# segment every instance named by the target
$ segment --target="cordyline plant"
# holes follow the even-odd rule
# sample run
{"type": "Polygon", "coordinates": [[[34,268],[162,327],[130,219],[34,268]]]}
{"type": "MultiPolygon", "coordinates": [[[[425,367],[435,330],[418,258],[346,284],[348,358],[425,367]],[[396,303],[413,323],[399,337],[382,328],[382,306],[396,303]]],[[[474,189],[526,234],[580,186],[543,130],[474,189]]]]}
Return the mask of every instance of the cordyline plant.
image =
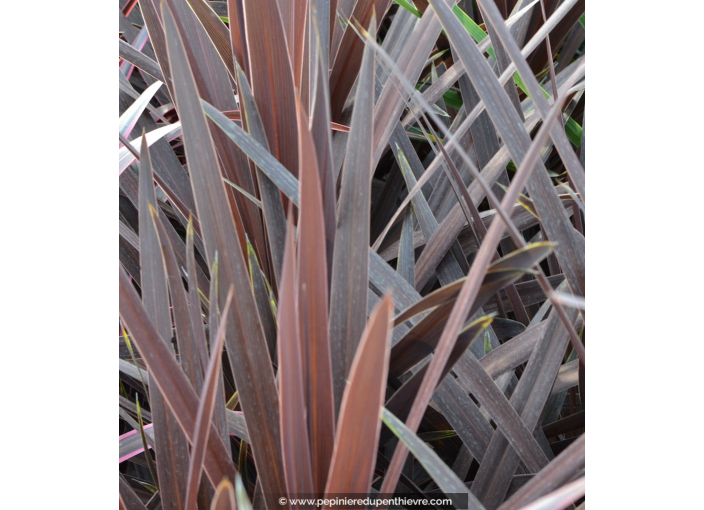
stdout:
{"type": "Polygon", "coordinates": [[[451,503],[430,508],[513,509],[584,508],[584,315],[585,276],[584,77],[584,0],[227,0],[128,0],[120,8],[119,139],[120,231],[120,506],[129,509],[315,508],[295,498],[404,496],[392,508],[426,508],[410,501],[447,497],[451,503]]]}

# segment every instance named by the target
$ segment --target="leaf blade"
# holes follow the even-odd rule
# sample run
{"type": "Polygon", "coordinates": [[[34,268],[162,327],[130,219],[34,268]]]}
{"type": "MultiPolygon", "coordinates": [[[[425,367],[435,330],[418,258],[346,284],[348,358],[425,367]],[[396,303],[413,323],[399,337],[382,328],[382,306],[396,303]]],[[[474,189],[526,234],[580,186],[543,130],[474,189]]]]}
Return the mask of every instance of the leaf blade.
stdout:
{"type": "Polygon", "coordinates": [[[305,387],[306,381],[304,347],[301,337],[299,310],[300,301],[297,293],[296,246],[294,240],[294,229],[290,211],[286,240],[280,299],[278,309],[279,326],[278,333],[278,350],[280,386],[281,397],[280,402],[281,438],[285,477],[289,495],[314,493],[313,473],[309,440],[309,428],[307,422],[307,407],[305,387]]]}
{"type": "Polygon", "coordinates": [[[332,376],[332,362],[328,326],[328,284],[327,271],[321,269],[327,266],[327,257],[325,237],[325,226],[319,169],[312,135],[308,128],[308,119],[301,103],[297,100],[299,142],[301,205],[299,210],[298,245],[298,295],[301,338],[306,346],[303,362],[305,387],[307,396],[308,422],[316,493],[322,493],[325,487],[334,445],[335,416],[334,395],[332,376]]]}
{"type": "Polygon", "coordinates": [[[211,352],[211,357],[206,372],[199,400],[196,418],[194,436],[189,464],[186,494],[186,510],[196,510],[196,497],[204,460],[217,393],[217,388],[222,357],[221,354],[224,342],[224,334],[234,291],[234,286],[230,286],[223,313],[223,319],[218,328],[211,352]]]}
{"type": "MultiPolygon", "coordinates": [[[[373,128],[371,124],[374,95],[374,52],[370,44],[366,44],[355,99],[355,107],[353,111],[347,153],[343,170],[338,210],[338,219],[333,257],[330,311],[330,337],[333,366],[333,382],[335,394],[335,409],[339,412],[346,376],[351,367],[353,356],[362,334],[367,312],[367,298],[369,254],[369,227],[372,165],[371,154],[373,128]]],[[[375,33],[376,20],[372,18],[371,32],[375,33]]]]}
{"type": "MultiPolygon", "coordinates": [[[[215,149],[198,95],[194,78],[178,31],[168,5],[163,3],[163,16],[174,83],[176,106],[183,124],[186,154],[191,170],[191,177],[203,233],[207,259],[213,261],[216,253],[220,254],[220,277],[224,286],[248,281],[248,274],[243,247],[236,229],[219,168],[215,149]]],[[[227,351],[234,374],[242,408],[245,413],[254,456],[268,505],[277,505],[272,495],[285,492],[279,434],[278,411],[278,396],[265,339],[251,288],[247,286],[235,293],[226,332],[227,351]]]]}
{"type": "Polygon", "coordinates": [[[373,311],[364,332],[350,372],[350,382],[345,391],[340,411],[333,455],[325,493],[330,494],[369,494],[375,462],[381,422],[377,409],[382,410],[388,368],[393,302],[391,295],[387,294],[373,311]],[[366,412],[371,404],[373,413],[366,412]],[[351,471],[355,476],[348,476],[351,471]]]}
{"type": "MultiPolygon", "coordinates": [[[[448,494],[467,494],[469,502],[468,508],[475,510],[483,510],[484,508],[450,468],[421,440],[401,421],[385,408],[382,408],[382,420],[409,449],[419,461],[443,491],[448,494]]],[[[459,507],[463,507],[464,503],[463,499],[453,497],[454,503],[459,507]]]]}

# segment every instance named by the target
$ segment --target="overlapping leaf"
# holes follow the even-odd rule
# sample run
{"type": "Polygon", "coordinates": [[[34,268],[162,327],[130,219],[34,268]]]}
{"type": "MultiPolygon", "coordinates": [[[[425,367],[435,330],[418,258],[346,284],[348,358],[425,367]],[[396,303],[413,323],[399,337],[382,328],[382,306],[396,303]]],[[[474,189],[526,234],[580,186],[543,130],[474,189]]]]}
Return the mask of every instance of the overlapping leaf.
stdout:
{"type": "Polygon", "coordinates": [[[242,282],[249,282],[247,267],[240,235],[236,230],[209,130],[198,96],[194,79],[175,23],[168,7],[165,3],[162,12],[165,24],[170,62],[174,79],[176,106],[183,124],[185,145],[208,259],[213,261],[216,251],[220,256],[221,285],[227,288],[232,284],[237,285],[226,333],[227,350],[238,389],[239,398],[247,420],[248,428],[265,495],[285,492],[280,447],[278,418],[278,398],[272,368],[255,301],[249,285],[242,289],[242,282]]]}

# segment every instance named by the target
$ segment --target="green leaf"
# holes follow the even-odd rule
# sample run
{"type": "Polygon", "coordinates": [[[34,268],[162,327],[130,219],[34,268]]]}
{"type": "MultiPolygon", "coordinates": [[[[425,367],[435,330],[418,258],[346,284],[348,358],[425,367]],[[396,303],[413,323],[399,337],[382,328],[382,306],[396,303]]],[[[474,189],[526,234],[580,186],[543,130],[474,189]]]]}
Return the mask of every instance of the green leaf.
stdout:
{"type": "Polygon", "coordinates": [[[417,9],[409,2],[406,0],[394,0],[397,4],[410,12],[420,18],[422,17],[422,13],[417,9]]]}
{"type": "MultiPolygon", "coordinates": [[[[487,37],[487,33],[478,26],[459,6],[455,5],[452,10],[462,25],[477,43],[478,43],[487,37]]],[[[486,51],[492,58],[496,59],[493,47],[489,47],[486,51]]]]}
{"type": "Polygon", "coordinates": [[[443,430],[439,431],[434,431],[422,433],[417,434],[418,438],[426,442],[438,441],[439,440],[448,439],[457,436],[457,432],[453,430],[443,430]]]}
{"type": "Polygon", "coordinates": [[[443,99],[446,105],[447,106],[459,110],[463,103],[461,96],[457,91],[453,90],[449,90],[443,94],[443,99]]]}
{"type": "Polygon", "coordinates": [[[490,338],[487,332],[484,337],[484,354],[487,355],[490,351],[491,353],[492,347],[490,342],[490,338]]]}
{"type": "Polygon", "coordinates": [[[412,126],[407,129],[408,137],[415,140],[424,141],[428,141],[428,137],[432,141],[437,143],[438,139],[442,143],[443,139],[439,137],[437,132],[433,132],[433,134],[428,134],[426,139],[426,136],[421,129],[416,127],[412,126]]]}
{"type": "Polygon", "coordinates": [[[582,126],[577,123],[571,116],[565,121],[565,130],[568,138],[573,145],[578,148],[581,146],[582,130],[582,126]]]}

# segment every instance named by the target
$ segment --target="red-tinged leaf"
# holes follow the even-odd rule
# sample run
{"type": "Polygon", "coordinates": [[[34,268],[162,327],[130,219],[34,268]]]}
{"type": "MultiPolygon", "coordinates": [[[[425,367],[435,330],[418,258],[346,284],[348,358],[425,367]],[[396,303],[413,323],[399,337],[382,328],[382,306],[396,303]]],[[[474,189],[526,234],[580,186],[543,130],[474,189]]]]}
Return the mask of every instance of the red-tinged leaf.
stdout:
{"type": "Polygon", "coordinates": [[[298,235],[298,296],[300,323],[300,336],[303,346],[302,361],[313,469],[315,493],[323,493],[327,479],[334,443],[335,417],[331,354],[328,330],[328,272],[320,269],[327,266],[324,217],[317,158],[313,139],[307,125],[307,116],[302,105],[298,101],[298,119],[301,201],[299,212],[298,235]]]}
{"type": "MultiPolygon", "coordinates": [[[[309,0],[310,7],[309,16],[311,20],[311,30],[309,30],[309,45],[310,43],[309,57],[311,58],[309,67],[310,75],[313,76],[317,58],[314,54],[315,42],[316,38],[320,37],[320,47],[322,60],[324,69],[330,69],[329,51],[331,31],[330,20],[331,8],[331,4],[335,3],[334,0],[309,0]]],[[[315,81],[311,80],[311,89],[315,81]]]]}
{"type": "Polygon", "coordinates": [[[235,64],[230,43],[230,34],[228,28],[215,12],[210,4],[211,2],[204,0],[187,0],[187,2],[202,25],[207,35],[221,59],[225,68],[234,81],[235,79],[235,64]]]}
{"type": "Polygon", "coordinates": [[[185,510],[195,510],[197,491],[200,480],[215,405],[222,357],[221,354],[224,342],[225,327],[229,316],[229,310],[234,292],[234,286],[231,285],[223,311],[223,319],[219,326],[215,339],[212,343],[211,354],[200,396],[196,418],[194,437],[192,444],[188,473],[185,510]]]}
{"type": "Polygon", "coordinates": [[[236,62],[240,65],[244,71],[246,77],[251,80],[247,42],[245,34],[244,7],[244,0],[227,0],[227,8],[229,24],[231,48],[236,62]]]}
{"type": "Polygon", "coordinates": [[[246,428],[246,424],[243,413],[240,411],[231,411],[227,408],[226,413],[229,435],[233,435],[249,443],[249,435],[246,428]]]}
{"type": "Polygon", "coordinates": [[[150,212],[150,207],[156,208],[157,204],[152,171],[151,159],[146,137],[142,135],[139,181],[139,215],[141,283],[142,295],[145,309],[148,315],[161,335],[170,338],[171,334],[171,322],[166,274],[160,251],[158,234],[150,212]]]}
{"type": "Polygon", "coordinates": [[[140,11],[142,15],[149,34],[149,38],[159,65],[160,70],[163,75],[164,81],[169,89],[173,98],[173,90],[171,80],[170,66],[169,64],[166,45],[166,40],[160,17],[160,6],[158,0],[140,0],[140,11]]]}
{"type": "MultiPolygon", "coordinates": [[[[570,245],[570,249],[564,249],[563,255],[567,257],[573,252],[583,253],[584,242],[580,235],[572,228],[564,211],[559,205],[559,200],[548,178],[541,173],[533,174],[531,170],[542,166],[538,158],[539,152],[546,139],[546,135],[559,114],[561,106],[559,102],[554,105],[541,131],[529,148],[512,183],[512,189],[506,194],[511,196],[511,200],[504,200],[503,206],[498,205],[498,200],[490,190],[489,186],[485,183],[473,163],[464,151],[460,151],[463,160],[469,167],[473,177],[482,183],[483,188],[489,197],[491,203],[501,215],[504,224],[508,226],[513,241],[520,246],[525,246],[525,241],[520,233],[512,223],[509,215],[505,212],[504,207],[511,205],[516,198],[518,190],[528,182],[530,188],[537,194],[541,193],[548,189],[547,193],[542,196],[546,203],[544,210],[548,219],[542,218],[544,232],[551,231],[559,242],[570,245]],[[554,209],[555,203],[551,203],[552,197],[558,202],[557,207],[560,212],[555,213],[554,209]],[[547,178],[548,184],[544,183],[547,178]]],[[[494,112],[498,115],[497,123],[504,123],[505,128],[521,141],[521,134],[528,136],[520,130],[520,122],[514,122],[507,118],[518,114],[505,104],[499,104],[494,112]],[[498,114],[508,112],[505,119],[498,114]]],[[[498,101],[506,96],[502,89],[491,89],[496,86],[495,77],[489,72],[489,76],[477,78],[478,87],[484,87],[487,94],[487,101],[498,101]],[[483,80],[489,83],[489,88],[483,80]]],[[[581,342],[561,307],[554,303],[557,311],[563,323],[570,333],[570,337],[582,360],[584,360],[584,350],[581,342]]],[[[456,27],[457,21],[450,13],[442,2],[436,2],[436,8],[442,17],[445,24],[454,26],[455,33],[466,37],[466,34],[456,27]]],[[[481,66],[486,66],[486,62],[476,55],[477,48],[468,43],[468,48],[472,49],[476,54],[469,53],[468,61],[477,60],[477,73],[486,75],[488,70],[481,66]]],[[[443,124],[426,104],[427,112],[441,128],[446,136],[450,135],[445,129],[443,124]]],[[[565,262],[574,262],[575,273],[579,273],[583,267],[583,255],[581,256],[582,262],[579,263],[580,255],[575,255],[575,260],[565,262]]],[[[538,277],[541,286],[546,294],[550,293],[545,277],[541,272],[538,277]]],[[[501,230],[492,229],[492,236],[501,236],[501,230]]],[[[514,150],[520,150],[519,145],[514,144],[514,150]]],[[[485,242],[481,247],[493,245],[485,242]]],[[[484,268],[483,264],[479,266],[475,264],[472,268],[479,267],[484,268]]],[[[578,69],[570,79],[578,74],[578,69]]],[[[481,249],[479,254],[484,255],[481,249]]],[[[455,316],[458,321],[460,316],[455,316]]],[[[380,50],[382,57],[384,52],[380,50]]]]}
{"type": "MultiPolygon", "coordinates": [[[[519,231],[538,225],[539,221],[535,217],[519,204],[515,204],[511,215],[513,223],[519,231]]],[[[458,232],[457,238],[461,246],[464,253],[468,256],[475,254],[478,249],[478,241],[470,227],[465,224],[458,232]]],[[[383,260],[389,262],[398,257],[398,242],[393,242],[379,253],[383,260]]],[[[424,249],[427,242],[421,232],[414,232],[413,239],[413,246],[415,250],[424,249]]],[[[480,213],[484,224],[488,227],[497,215],[496,210],[491,210],[480,213]]],[[[510,236],[510,233],[504,231],[503,236],[504,239],[510,236]]],[[[568,207],[572,207],[567,201],[563,201],[568,207]]],[[[454,210],[449,213],[454,214],[454,210]]],[[[442,224],[438,228],[442,228],[442,224]]]]}
{"type": "MultiPolygon", "coordinates": [[[[124,271],[120,268],[120,315],[131,335],[148,368],[151,380],[159,389],[181,428],[192,442],[194,438],[196,417],[195,412],[198,406],[198,397],[174,358],[172,352],[147,315],[136,292],[124,271]]],[[[204,465],[207,474],[214,486],[223,478],[234,476],[234,467],[228,455],[226,448],[216,431],[210,435],[204,465]]],[[[155,410],[152,406],[152,417],[155,410]]],[[[173,469],[173,465],[168,466],[173,469]]]]}
{"type": "MultiPolygon", "coordinates": [[[[435,258],[432,267],[427,266],[423,256],[431,250],[425,250],[418,262],[418,270],[417,277],[420,284],[424,284],[442,259],[457,235],[448,233],[448,228],[454,228],[457,233],[463,224],[457,222],[462,213],[458,204],[453,211],[442,223],[427,244],[431,247],[435,258]]],[[[555,12],[526,45],[522,51],[522,55],[527,55],[540,44],[545,36],[578,0],[566,0],[555,12]]],[[[504,147],[496,155],[482,173],[490,186],[504,168],[509,159],[509,150],[504,147]]],[[[484,103],[479,103],[457,129],[456,136],[462,136],[484,108],[484,103]]],[[[389,124],[383,134],[377,129],[375,152],[375,160],[381,155],[378,151],[383,149],[393,126],[389,124]]],[[[473,181],[469,191],[475,203],[479,203],[484,195],[477,181],[473,181]]],[[[443,160],[439,158],[435,158],[420,181],[429,178],[439,167],[443,160]]],[[[380,111],[374,116],[382,122],[390,122],[389,119],[396,119],[394,115],[388,115],[386,111],[380,111]]],[[[502,75],[500,79],[501,84],[506,84],[516,67],[510,66],[502,75]]],[[[532,116],[525,125],[526,131],[530,132],[537,123],[537,116],[532,116]]],[[[387,99],[401,101],[394,86],[387,99]]],[[[478,46],[481,52],[488,48],[489,38],[485,38],[478,46]]],[[[402,211],[406,204],[417,190],[413,189],[398,209],[402,211]]],[[[388,106],[384,98],[385,90],[376,103],[381,106],[388,106]]],[[[448,151],[454,148],[454,141],[450,140],[446,147],[448,151]]],[[[418,44],[412,48],[411,52],[418,52],[418,44]]],[[[458,61],[453,68],[462,63],[458,61]]],[[[451,81],[456,81],[457,74],[451,81]]],[[[396,214],[390,224],[395,221],[396,214]]],[[[377,240],[375,247],[381,241],[377,240]]],[[[399,59],[399,66],[403,63],[399,59]]],[[[432,9],[426,12],[432,13],[432,9]]]]}
{"type": "MultiPolygon", "coordinates": [[[[131,234],[131,230],[120,221],[120,245],[120,260],[130,275],[140,284],[140,275],[139,264],[134,263],[139,257],[139,242],[135,234],[131,234]]],[[[174,249],[179,267],[186,268],[186,248],[183,240],[167,217],[168,206],[159,208],[159,217],[166,228],[167,236],[171,245],[174,249]]],[[[127,211],[128,203],[139,204],[137,176],[131,171],[123,175],[120,185],[121,191],[128,197],[129,201],[121,201],[121,214],[132,215],[127,211]]],[[[207,288],[207,278],[200,266],[195,266],[195,272],[196,278],[194,279],[201,288],[207,288]]],[[[205,251],[202,246],[202,240],[198,237],[193,238],[201,253],[205,251]]],[[[182,221],[182,225],[187,225],[187,221],[182,221]]]]}
{"type": "Polygon", "coordinates": [[[306,346],[301,342],[299,319],[299,307],[301,303],[296,291],[298,277],[295,264],[296,250],[291,212],[289,212],[289,219],[278,309],[278,350],[280,389],[281,396],[280,401],[281,437],[284,469],[286,478],[287,495],[314,494],[314,487],[307,415],[312,409],[308,408],[306,396],[306,373],[304,367],[308,361],[305,356],[306,346]]]}
{"type": "MultiPolygon", "coordinates": [[[[348,97],[362,65],[365,43],[349,25],[343,34],[330,75],[331,114],[333,120],[340,121],[343,107],[348,97]]],[[[380,21],[384,16],[391,3],[391,0],[358,0],[355,4],[350,16],[351,22],[357,23],[363,27],[369,27],[374,14],[380,21]]],[[[355,111],[357,107],[355,103],[355,111]]]]}
{"type": "MultiPolygon", "coordinates": [[[[238,110],[231,111],[222,111],[223,115],[232,120],[238,121],[242,121],[241,112],[238,110]]],[[[349,133],[350,128],[347,126],[333,122],[330,122],[330,127],[333,131],[337,131],[349,133]]]]}
{"type": "MultiPolygon", "coordinates": [[[[273,287],[277,290],[281,275],[286,227],[286,222],[280,193],[276,186],[262,170],[251,161],[255,169],[259,191],[262,200],[266,233],[269,243],[269,253],[273,266],[273,287]]],[[[243,125],[254,139],[262,145],[265,149],[269,149],[265,131],[253,96],[246,77],[241,68],[237,64],[237,79],[240,105],[244,113],[244,120],[243,125]]]]}
{"type": "MultiPolygon", "coordinates": [[[[477,461],[481,462],[494,430],[487,419],[477,405],[470,397],[466,391],[455,378],[446,376],[442,383],[437,388],[433,397],[437,410],[441,412],[466,446],[471,454],[477,461]]],[[[384,429],[379,443],[384,443],[394,435],[390,430],[384,429]]],[[[412,398],[406,407],[406,415],[412,403],[412,398]]]]}
{"type": "Polygon", "coordinates": [[[213,261],[216,251],[220,256],[220,284],[227,288],[232,284],[237,286],[226,331],[227,351],[234,375],[242,409],[246,417],[256,465],[267,506],[276,507],[275,494],[286,492],[281,459],[278,412],[278,394],[258,312],[249,282],[246,260],[243,253],[246,247],[241,244],[233,221],[218,164],[217,157],[198,95],[195,82],[178,32],[168,6],[164,4],[163,14],[174,81],[176,106],[183,124],[185,148],[202,228],[208,261],[213,261]]]}
{"type": "Polygon", "coordinates": [[[387,293],[372,313],[365,329],[354,359],[343,398],[339,416],[332,462],[325,492],[327,494],[366,494],[370,492],[381,425],[380,412],[383,405],[388,369],[389,353],[392,325],[393,303],[392,296],[387,293]]]}
{"type": "Polygon", "coordinates": [[[303,77],[304,59],[304,50],[307,31],[307,26],[308,0],[300,0],[292,2],[283,0],[278,2],[279,9],[288,48],[289,57],[293,72],[295,86],[302,94],[301,87],[301,81],[303,77]]]}
{"type": "MultiPolygon", "coordinates": [[[[335,130],[349,132],[349,128],[330,122],[330,110],[328,68],[326,57],[321,46],[329,42],[323,40],[323,35],[318,32],[318,25],[313,24],[311,28],[311,53],[313,61],[311,65],[311,116],[310,131],[314,141],[320,177],[325,227],[326,250],[328,270],[328,287],[331,283],[336,221],[336,197],[334,177],[334,164],[332,152],[332,135],[329,125],[335,130]]],[[[324,17],[319,19],[316,13],[311,6],[313,20],[317,20],[319,25],[324,17]]]]}
{"type": "Polygon", "coordinates": [[[176,335],[181,366],[196,391],[200,391],[203,380],[203,372],[200,354],[194,339],[193,329],[181,275],[172,246],[168,239],[165,227],[154,208],[149,204],[149,210],[156,229],[164,263],[167,273],[175,326],[176,326],[176,335]]]}
{"type": "MultiPolygon", "coordinates": [[[[436,390],[435,395],[437,408],[447,419],[453,429],[457,431],[463,442],[469,447],[472,454],[477,460],[482,458],[494,430],[476,405],[464,391],[455,379],[446,377],[443,383],[436,390]]],[[[416,301],[420,299],[420,295],[388,265],[383,262],[372,250],[370,256],[370,280],[376,288],[393,290],[394,295],[399,306],[406,308],[416,301]]]]}
{"type": "MultiPolygon", "coordinates": [[[[150,153],[145,137],[142,136],[139,184],[139,217],[141,284],[143,305],[142,312],[153,324],[155,334],[154,339],[160,347],[166,351],[170,361],[178,368],[173,355],[163,339],[171,337],[171,321],[167,283],[164,265],[159,246],[159,239],[150,212],[150,207],[157,207],[152,170],[150,153]]],[[[186,480],[188,456],[188,445],[182,433],[176,424],[177,417],[164,405],[163,389],[152,385],[150,389],[150,404],[153,416],[155,444],[157,455],[157,472],[163,507],[167,509],[181,508],[183,497],[182,487],[186,480]]],[[[147,354],[134,337],[140,352],[145,358],[147,354]]]]}
{"type": "MultiPolygon", "coordinates": [[[[232,83],[224,64],[194,12],[185,0],[165,0],[174,16],[176,26],[184,44],[184,49],[187,56],[200,97],[221,110],[235,110],[237,105],[232,88],[232,83]]],[[[240,240],[241,247],[245,245],[245,230],[258,254],[264,255],[267,251],[261,216],[257,207],[250,201],[233,189],[228,187],[225,192],[231,204],[231,211],[240,240]]],[[[221,162],[221,167],[223,176],[252,195],[256,194],[253,179],[244,155],[225,134],[218,130],[211,132],[213,142],[221,162]]],[[[269,274],[268,260],[264,260],[264,271],[269,274]]]]}
{"type": "MultiPolygon", "coordinates": [[[[472,228],[474,235],[479,243],[485,236],[487,230],[481,218],[478,210],[471,198],[454,163],[444,148],[442,143],[438,141],[438,145],[446,161],[450,171],[447,177],[451,177],[452,187],[458,201],[463,210],[468,223],[472,228]]],[[[513,311],[521,323],[527,325],[530,321],[523,304],[513,283],[510,283],[506,290],[508,296],[513,306],[513,311]]],[[[497,293],[493,298],[503,317],[504,313],[501,304],[501,298],[497,293]]],[[[508,183],[508,177],[505,170],[498,180],[508,183]]],[[[511,250],[511,245],[504,243],[502,246],[504,253],[511,250]]],[[[501,254],[497,251],[493,260],[498,260],[501,254]]],[[[477,141],[478,140],[472,135],[476,147],[477,141]]],[[[498,152],[498,142],[494,151],[498,152]]]]}
{"type": "Polygon", "coordinates": [[[231,482],[227,480],[222,480],[217,486],[210,509],[211,510],[236,510],[237,507],[234,488],[231,482]]]}
{"type": "Polygon", "coordinates": [[[192,217],[190,217],[186,230],[186,251],[188,282],[188,300],[189,312],[192,328],[193,337],[201,364],[202,374],[206,370],[208,359],[207,343],[203,321],[203,317],[200,304],[201,302],[198,285],[195,276],[197,270],[196,267],[193,222],[192,217]]]}
{"type": "MultiPolygon", "coordinates": [[[[120,448],[120,456],[119,461],[120,463],[142,452],[141,439],[136,429],[125,434],[121,435],[119,440],[120,448]]],[[[234,411],[226,410],[227,424],[227,432],[228,436],[234,436],[249,442],[249,437],[246,428],[245,420],[241,411],[236,412],[234,411]]],[[[144,426],[144,430],[149,448],[153,442],[153,424],[144,426]]],[[[142,415],[146,418],[152,414],[142,410],[142,415]]]]}
{"type": "MultiPolygon", "coordinates": [[[[220,112],[228,118],[232,120],[238,121],[242,121],[241,111],[237,110],[227,111],[220,112]]],[[[333,131],[337,131],[344,132],[348,133],[350,129],[349,127],[334,122],[330,122],[330,127],[333,131]]]]}
{"type": "MultiPolygon", "coordinates": [[[[416,281],[418,286],[424,286],[429,280],[447,253],[462,228],[466,223],[462,209],[458,202],[430,237],[426,240],[426,244],[416,263],[416,281]]],[[[506,149],[502,148],[494,157],[489,165],[483,169],[482,174],[488,184],[493,184],[510,159],[510,155],[506,149]]],[[[475,179],[467,190],[475,204],[483,201],[484,195],[479,184],[475,179]]],[[[442,158],[435,158],[424,174],[424,179],[431,170],[439,168],[442,158]]],[[[420,186],[416,185],[413,190],[420,190],[420,186]]],[[[452,142],[445,147],[448,151],[452,142]]],[[[380,242],[376,240],[375,247],[380,242]]],[[[404,202],[411,200],[407,197],[404,202]]],[[[536,122],[531,125],[535,126],[536,122]]]]}
{"type": "MultiPolygon", "coordinates": [[[[144,441],[136,428],[129,432],[120,436],[119,437],[119,464],[143,452],[144,450],[144,441]]],[[[153,438],[153,423],[142,427],[148,448],[152,450],[153,438]]],[[[142,410],[141,413],[143,416],[147,414],[147,411],[142,410]]],[[[120,417],[125,417],[122,413],[120,417]]],[[[140,425],[135,422],[138,427],[140,425]]],[[[151,418],[151,413],[148,414],[151,418]]]]}
{"type": "MultiPolygon", "coordinates": [[[[216,251],[214,259],[209,271],[210,277],[207,306],[208,310],[207,321],[210,332],[208,346],[210,350],[214,349],[216,340],[215,332],[219,330],[220,318],[219,283],[218,254],[216,251]]],[[[219,394],[215,397],[220,400],[219,413],[224,413],[226,409],[223,384],[223,373],[219,372],[219,378],[217,390],[219,394]]],[[[225,445],[230,445],[229,437],[226,431],[222,432],[221,423],[215,420],[215,426],[220,429],[225,445]]],[[[208,359],[213,359],[206,354],[203,371],[207,372],[208,359]]],[[[236,470],[240,469],[242,465],[235,463],[236,470]]],[[[199,501],[198,506],[204,506],[199,501]]]]}
{"type": "MultiPolygon", "coordinates": [[[[515,449],[520,452],[522,458],[530,470],[537,471],[547,464],[548,460],[532,434],[532,429],[527,428],[501,391],[481,368],[479,361],[472,355],[461,357],[458,363],[465,363],[469,372],[468,382],[470,391],[486,410],[497,425],[501,434],[494,434],[494,439],[498,436],[507,437],[515,449]]],[[[427,403],[430,399],[428,394],[432,395],[431,391],[425,390],[423,386],[427,384],[428,379],[436,384],[442,372],[433,373],[439,363],[449,358],[450,353],[445,357],[436,352],[431,361],[418,391],[414,405],[411,409],[407,423],[410,427],[418,427],[422,415],[413,414],[420,398],[428,399],[422,401],[427,403]],[[424,391],[428,392],[423,396],[424,391]]],[[[399,468],[394,466],[394,460],[399,459],[403,460],[406,452],[398,447],[384,481],[381,492],[394,489],[397,479],[399,468]]],[[[438,343],[438,352],[442,346],[442,342],[446,334],[446,330],[438,343]]],[[[482,461],[482,466],[486,461],[488,450],[482,461]]],[[[397,466],[401,463],[397,460],[397,466]]]]}
{"type": "Polygon", "coordinates": [[[348,20],[357,0],[330,0],[329,23],[330,31],[329,35],[330,39],[329,58],[328,68],[332,68],[336,54],[346,28],[341,22],[341,20],[348,20]]]}
{"type": "Polygon", "coordinates": [[[127,0],[127,1],[122,8],[122,11],[125,16],[128,16],[136,5],[138,0],[127,0]]]}
{"type": "MultiPolygon", "coordinates": [[[[372,136],[372,112],[374,97],[374,51],[371,45],[366,44],[355,97],[355,102],[342,177],[333,260],[330,313],[330,337],[333,366],[333,382],[335,394],[335,407],[338,413],[345,384],[367,315],[367,301],[369,266],[369,236],[372,164],[371,158],[372,136]]],[[[376,34],[376,19],[372,17],[370,32],[376,34]]]]}
{"type": "Polygon", "coordinates": [[[288,56],[286,39],[276,0],[244,0],[244,5],[247,45],[250,69],[250,83],[273,154],[294,176],[298,177],[298,160],[297,127],[295,104],[294,80],[291,63],[288,56]]]}

